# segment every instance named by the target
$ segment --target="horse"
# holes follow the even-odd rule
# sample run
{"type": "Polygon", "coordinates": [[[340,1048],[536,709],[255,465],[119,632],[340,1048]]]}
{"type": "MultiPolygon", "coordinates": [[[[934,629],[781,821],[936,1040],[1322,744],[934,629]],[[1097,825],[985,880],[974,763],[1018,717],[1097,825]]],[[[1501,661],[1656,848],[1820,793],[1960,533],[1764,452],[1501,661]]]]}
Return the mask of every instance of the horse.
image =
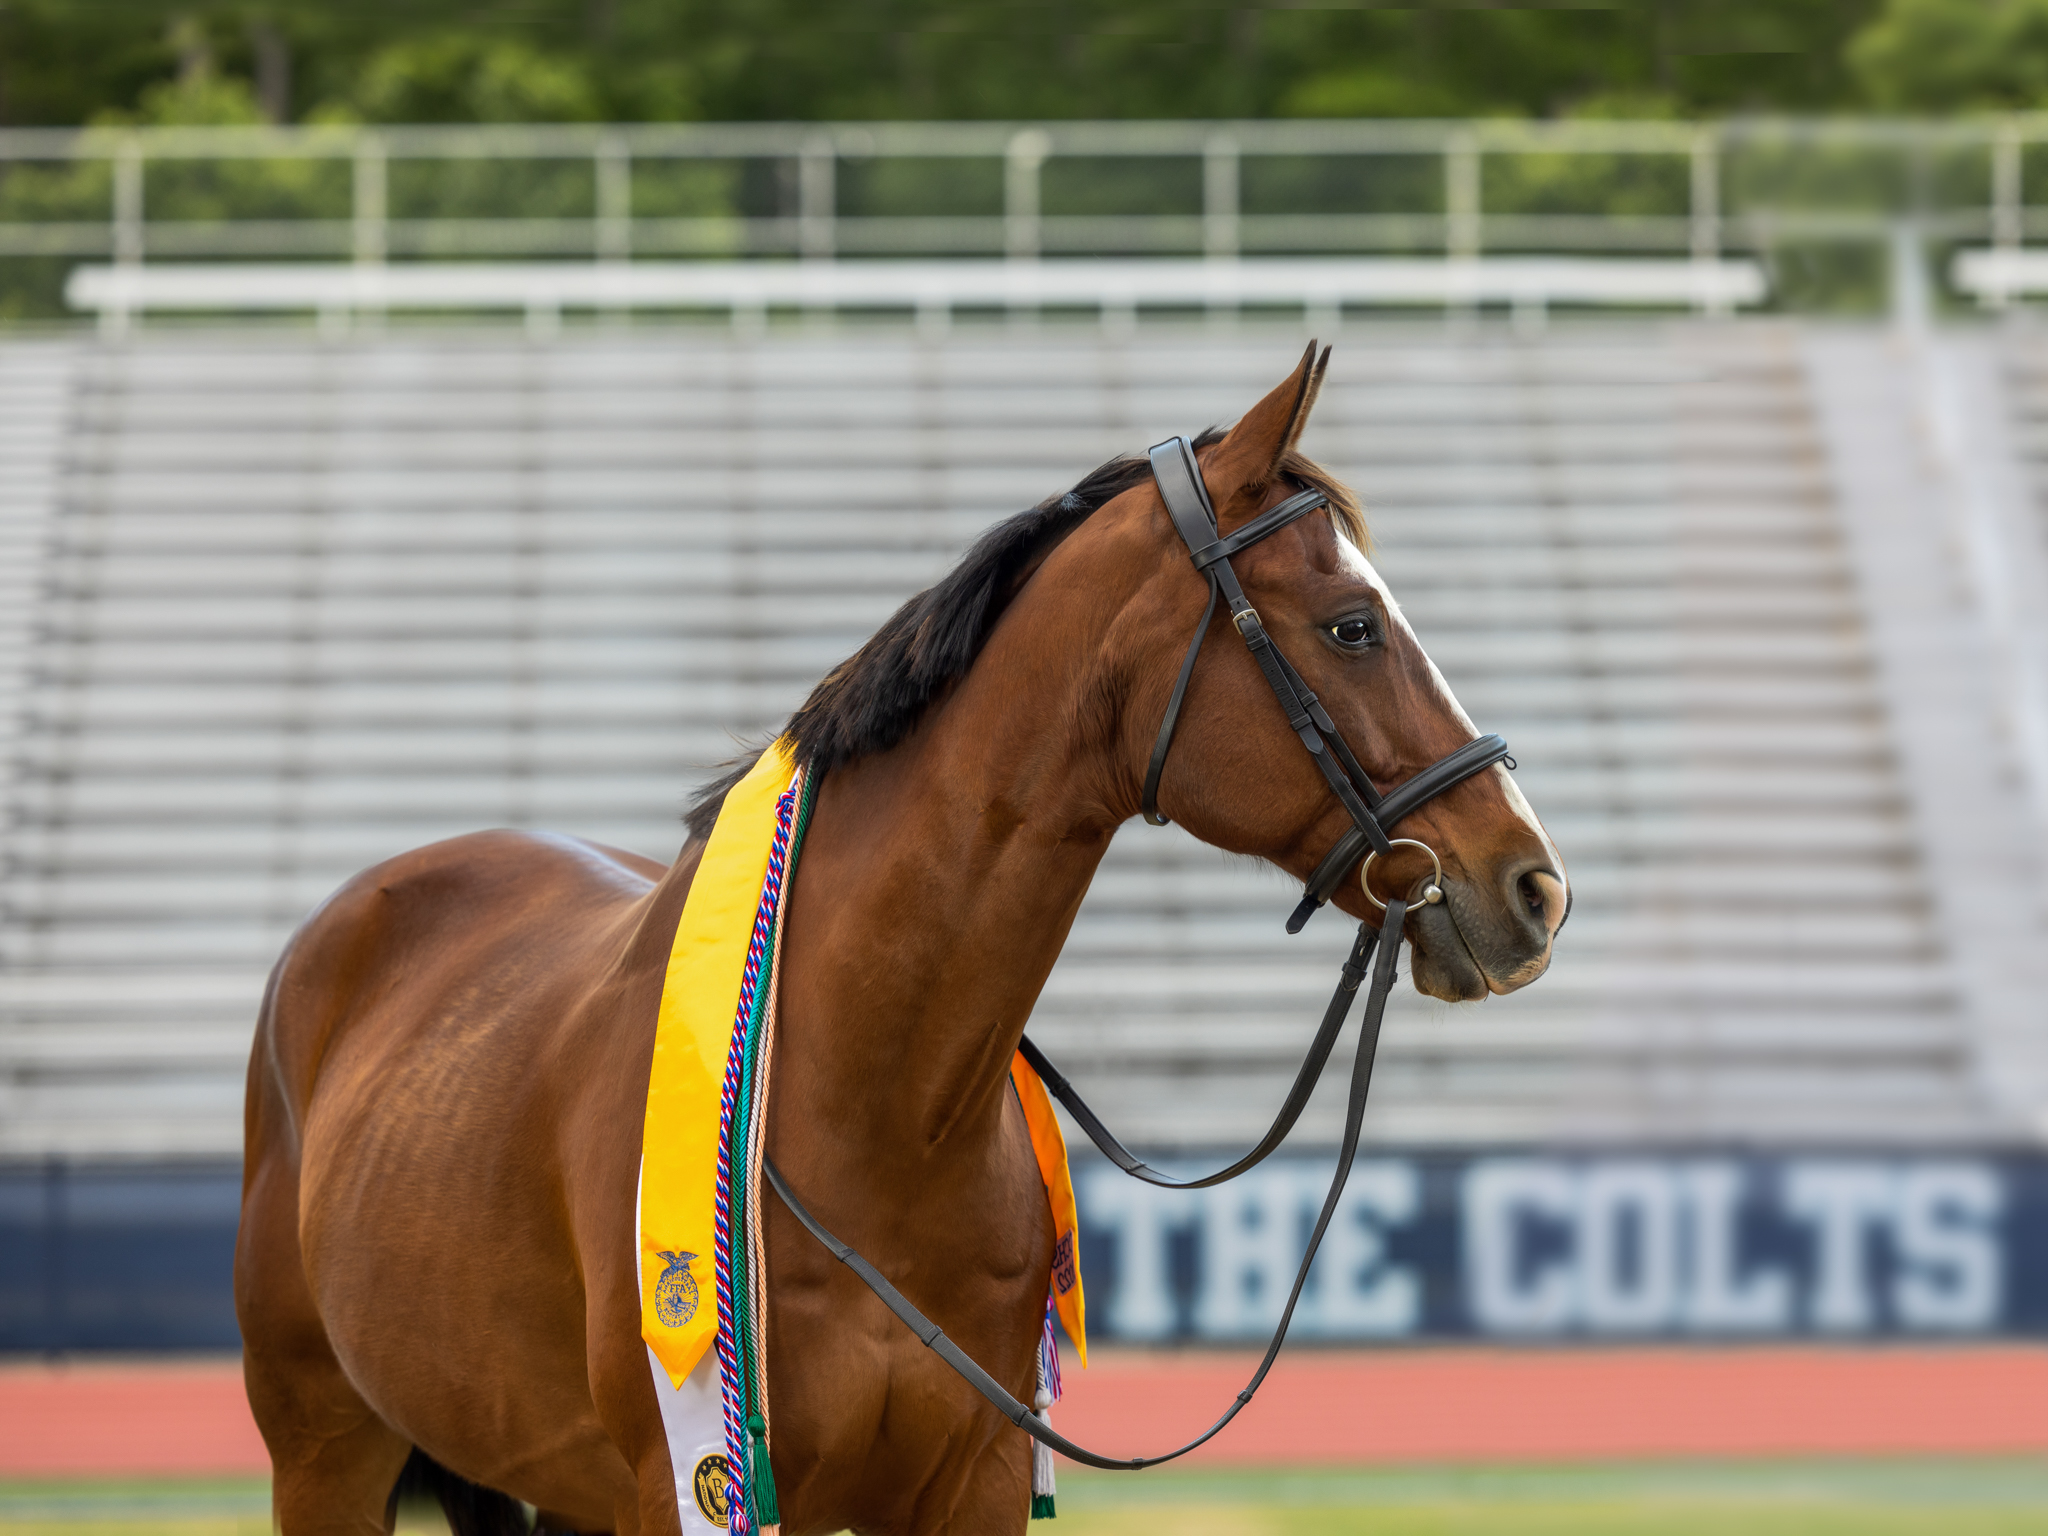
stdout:
{"type": "MultiPolygon", "coordinates": [[[[288,941],[264,993],[249,1069],[235,1291],[250,1404],[274,1464],[274,1517],[284,1536],[389,1531],[401,1471],[434,1479],[459,1532],[524,1529],[524,1502],[547,1531],[677,1533],[682,1525],[642,1333],[634,1207],[643,1109],[668,949],[719,804],[745,763],[698,795],[674,864],[558,835],[494,830],[437,843],[369,868],[325,900],[288,941]]],[[[1113,834],[1139,811],[1149,753],[1205,593],[1142,457],[1111,460],[1067,492],[993,526],[940,582],[906,603],[792,715],[785,733],[820,785],[787,905],[768,1154],[805,1201],[1004,1386],[1029,1400],[1053,1254],[1047,1198],[1008,1073],[1025,1024],[1113,834]]],[[[772,1466],[786,1532],[1017,1532],[1030,1506],[1030,1442],[915,1338],[773,1201],[765,1225],[772,1466]]],[[[1377,783],[1396,784],[1477,734],[1372,566],[1358,499],[1297,447],[1328,364],[1315,347],[1230,429],[1205,431],[1193,446],[1223,534],[1307,488],[1328,502],[1237,558],[1246,594],[1377,783]]],[[[1510,992],[1544,972],[1570,899],[1562,860],[1506,769],[1495,765],[1414,812],[1406,826],[1441,855],[1443,899],[1407,908],[1414,986],[1446,1001],[1510,992]]],[[[1349,825],[1246,654],[1211,645],[1193,668],[1158,809],[1206,843],[1306,876],[1349,825]]],[[[1372,875],[1381,892],[1436,878],[1404,847],[1372,875]]],[[[1375,908],[1351,878],[1334,904],[1368,922],[1375,908]]]]}

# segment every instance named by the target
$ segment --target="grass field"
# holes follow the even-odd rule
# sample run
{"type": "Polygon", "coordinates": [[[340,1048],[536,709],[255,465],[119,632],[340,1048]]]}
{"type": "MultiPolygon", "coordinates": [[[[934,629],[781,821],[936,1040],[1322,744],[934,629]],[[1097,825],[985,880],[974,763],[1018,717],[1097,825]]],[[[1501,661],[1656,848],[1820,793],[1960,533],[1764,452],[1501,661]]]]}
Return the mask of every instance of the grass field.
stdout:
{"type": "MultiPolygon", "coordinates": [[[[1709,1464],[1582,1468],[1246,1472],[1163,1471],[1130,1476],[1062,1471],[1059,1523],[1037,1528],[1051,1536],[1588,1536],[2048,1536],[2048,1461],[1997,1459],[1709,1464]]],[[[261,1536],[268,1531],[267,1490],[261,1481],[46,1483],[0,1482],[0,1532],[7,1536],[261,1536]]],[[[440,1525],[408,1518],[400,1530],[425,1536],[440,1525]]]]}
{"type": "Polygon", "coordinates": [[[1151,1473],[1116,1481],[1117,1474],[1061,1474],[1062,1536],[1136,1536],[1142,1532],[1171,1532],[1194,1536],[1502,1536],[1890,1536],[2006,1536],[2048,1532],[2048,1462],[1998,1460],[1945,1462],[1761,1463],[1634,1467],[1265,1473],[1182,1473],[1147,1486],[1151,1473]]]}

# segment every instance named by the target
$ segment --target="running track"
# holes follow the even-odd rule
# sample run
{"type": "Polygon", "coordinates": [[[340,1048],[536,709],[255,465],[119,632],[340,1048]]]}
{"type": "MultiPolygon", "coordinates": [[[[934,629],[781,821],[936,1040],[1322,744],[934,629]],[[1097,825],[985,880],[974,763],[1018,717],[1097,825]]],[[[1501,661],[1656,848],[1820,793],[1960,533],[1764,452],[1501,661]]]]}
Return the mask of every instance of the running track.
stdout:
{"type": "MultiPolygon", "coordinates": [[[[1979,1347],[1529,1350],[1470,1349],[1298,1354],[1279,1363],[1258,1398],[1218,1440],[1190,1459],[1210,1466],[1362,1463],[1575,1462],[1639,1458],[2010,1454],[2048,1451],[2048,1348],[2000,1345],[1979,1347]]],[[[262,1475],[269,1467],[243,1398],[238,1361],[0,1365],[0,1477],[262,1475]]],[[[1157,1453],[1197,1433],[1247,1381],[1255,1358],[1234,1353],[1164,1355],[1104,1350],[1087,1373],[1069,1365],[1067,1399],[1053,1412],[1056,1426],[1085,1445],[1113,1455],[1157,1453]]]]}

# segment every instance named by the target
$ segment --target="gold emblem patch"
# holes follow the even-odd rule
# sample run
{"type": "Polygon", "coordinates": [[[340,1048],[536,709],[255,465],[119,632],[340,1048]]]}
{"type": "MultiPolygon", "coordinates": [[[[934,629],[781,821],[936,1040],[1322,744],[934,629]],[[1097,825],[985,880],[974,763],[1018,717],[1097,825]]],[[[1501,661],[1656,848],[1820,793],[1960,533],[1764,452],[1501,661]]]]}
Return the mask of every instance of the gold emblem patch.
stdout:
{"type": "Polygon", "coordinates": [[[696,1257],[696,1253],[663,1251],[659,1254],[666,1266],[656,1285],[656,1311],[661,1323],[672,1328],[689,1323],[699,1307],[699,1290],[689,1266],[696,1257]]]}
{"type": "Polygon", "coordinates": [[[695,1500],[700,1512],[707,1521],[722,1528],[728,1524],[729,1508],[729,1473],[727,1460],[721,1453],[701,1457],[695,1468],[692,1483],[695,1500]]]}

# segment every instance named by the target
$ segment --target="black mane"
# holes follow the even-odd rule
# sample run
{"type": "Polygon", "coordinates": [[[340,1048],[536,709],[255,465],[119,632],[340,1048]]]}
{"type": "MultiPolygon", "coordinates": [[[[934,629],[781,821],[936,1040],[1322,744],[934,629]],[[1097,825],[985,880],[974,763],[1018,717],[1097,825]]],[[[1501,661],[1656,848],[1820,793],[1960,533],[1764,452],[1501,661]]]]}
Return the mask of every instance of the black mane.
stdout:
{"type": "MultiPolygon", "coordinates": [[[[791,718],[784,732],[792,738],[797,761],[818,773],[894,747],[908,735],[942,692],[967,673],[1007,604],[1051,549],[1108,501],[1151,478],[1147,458],[1122,455],[1098,467],[1072,489],[991,527],[940,582],[905,602],[855,654],[828,674],[791,718]]],[[[707,839],[727,792],[753,767],[761,747],[731,762],[693,797],[685,818],[691,839],[707,839]]],[[[1291,477],[1333,494],[1332,512],[1362,542],[1363,526],[1352,494],[1306,460],[1290,453],[1280,467],[1291,477]]],[[[1196,437],[1193,445],[1203,449],[1222,439],[1223,429],[1211,426],[1196,437]]]]}

